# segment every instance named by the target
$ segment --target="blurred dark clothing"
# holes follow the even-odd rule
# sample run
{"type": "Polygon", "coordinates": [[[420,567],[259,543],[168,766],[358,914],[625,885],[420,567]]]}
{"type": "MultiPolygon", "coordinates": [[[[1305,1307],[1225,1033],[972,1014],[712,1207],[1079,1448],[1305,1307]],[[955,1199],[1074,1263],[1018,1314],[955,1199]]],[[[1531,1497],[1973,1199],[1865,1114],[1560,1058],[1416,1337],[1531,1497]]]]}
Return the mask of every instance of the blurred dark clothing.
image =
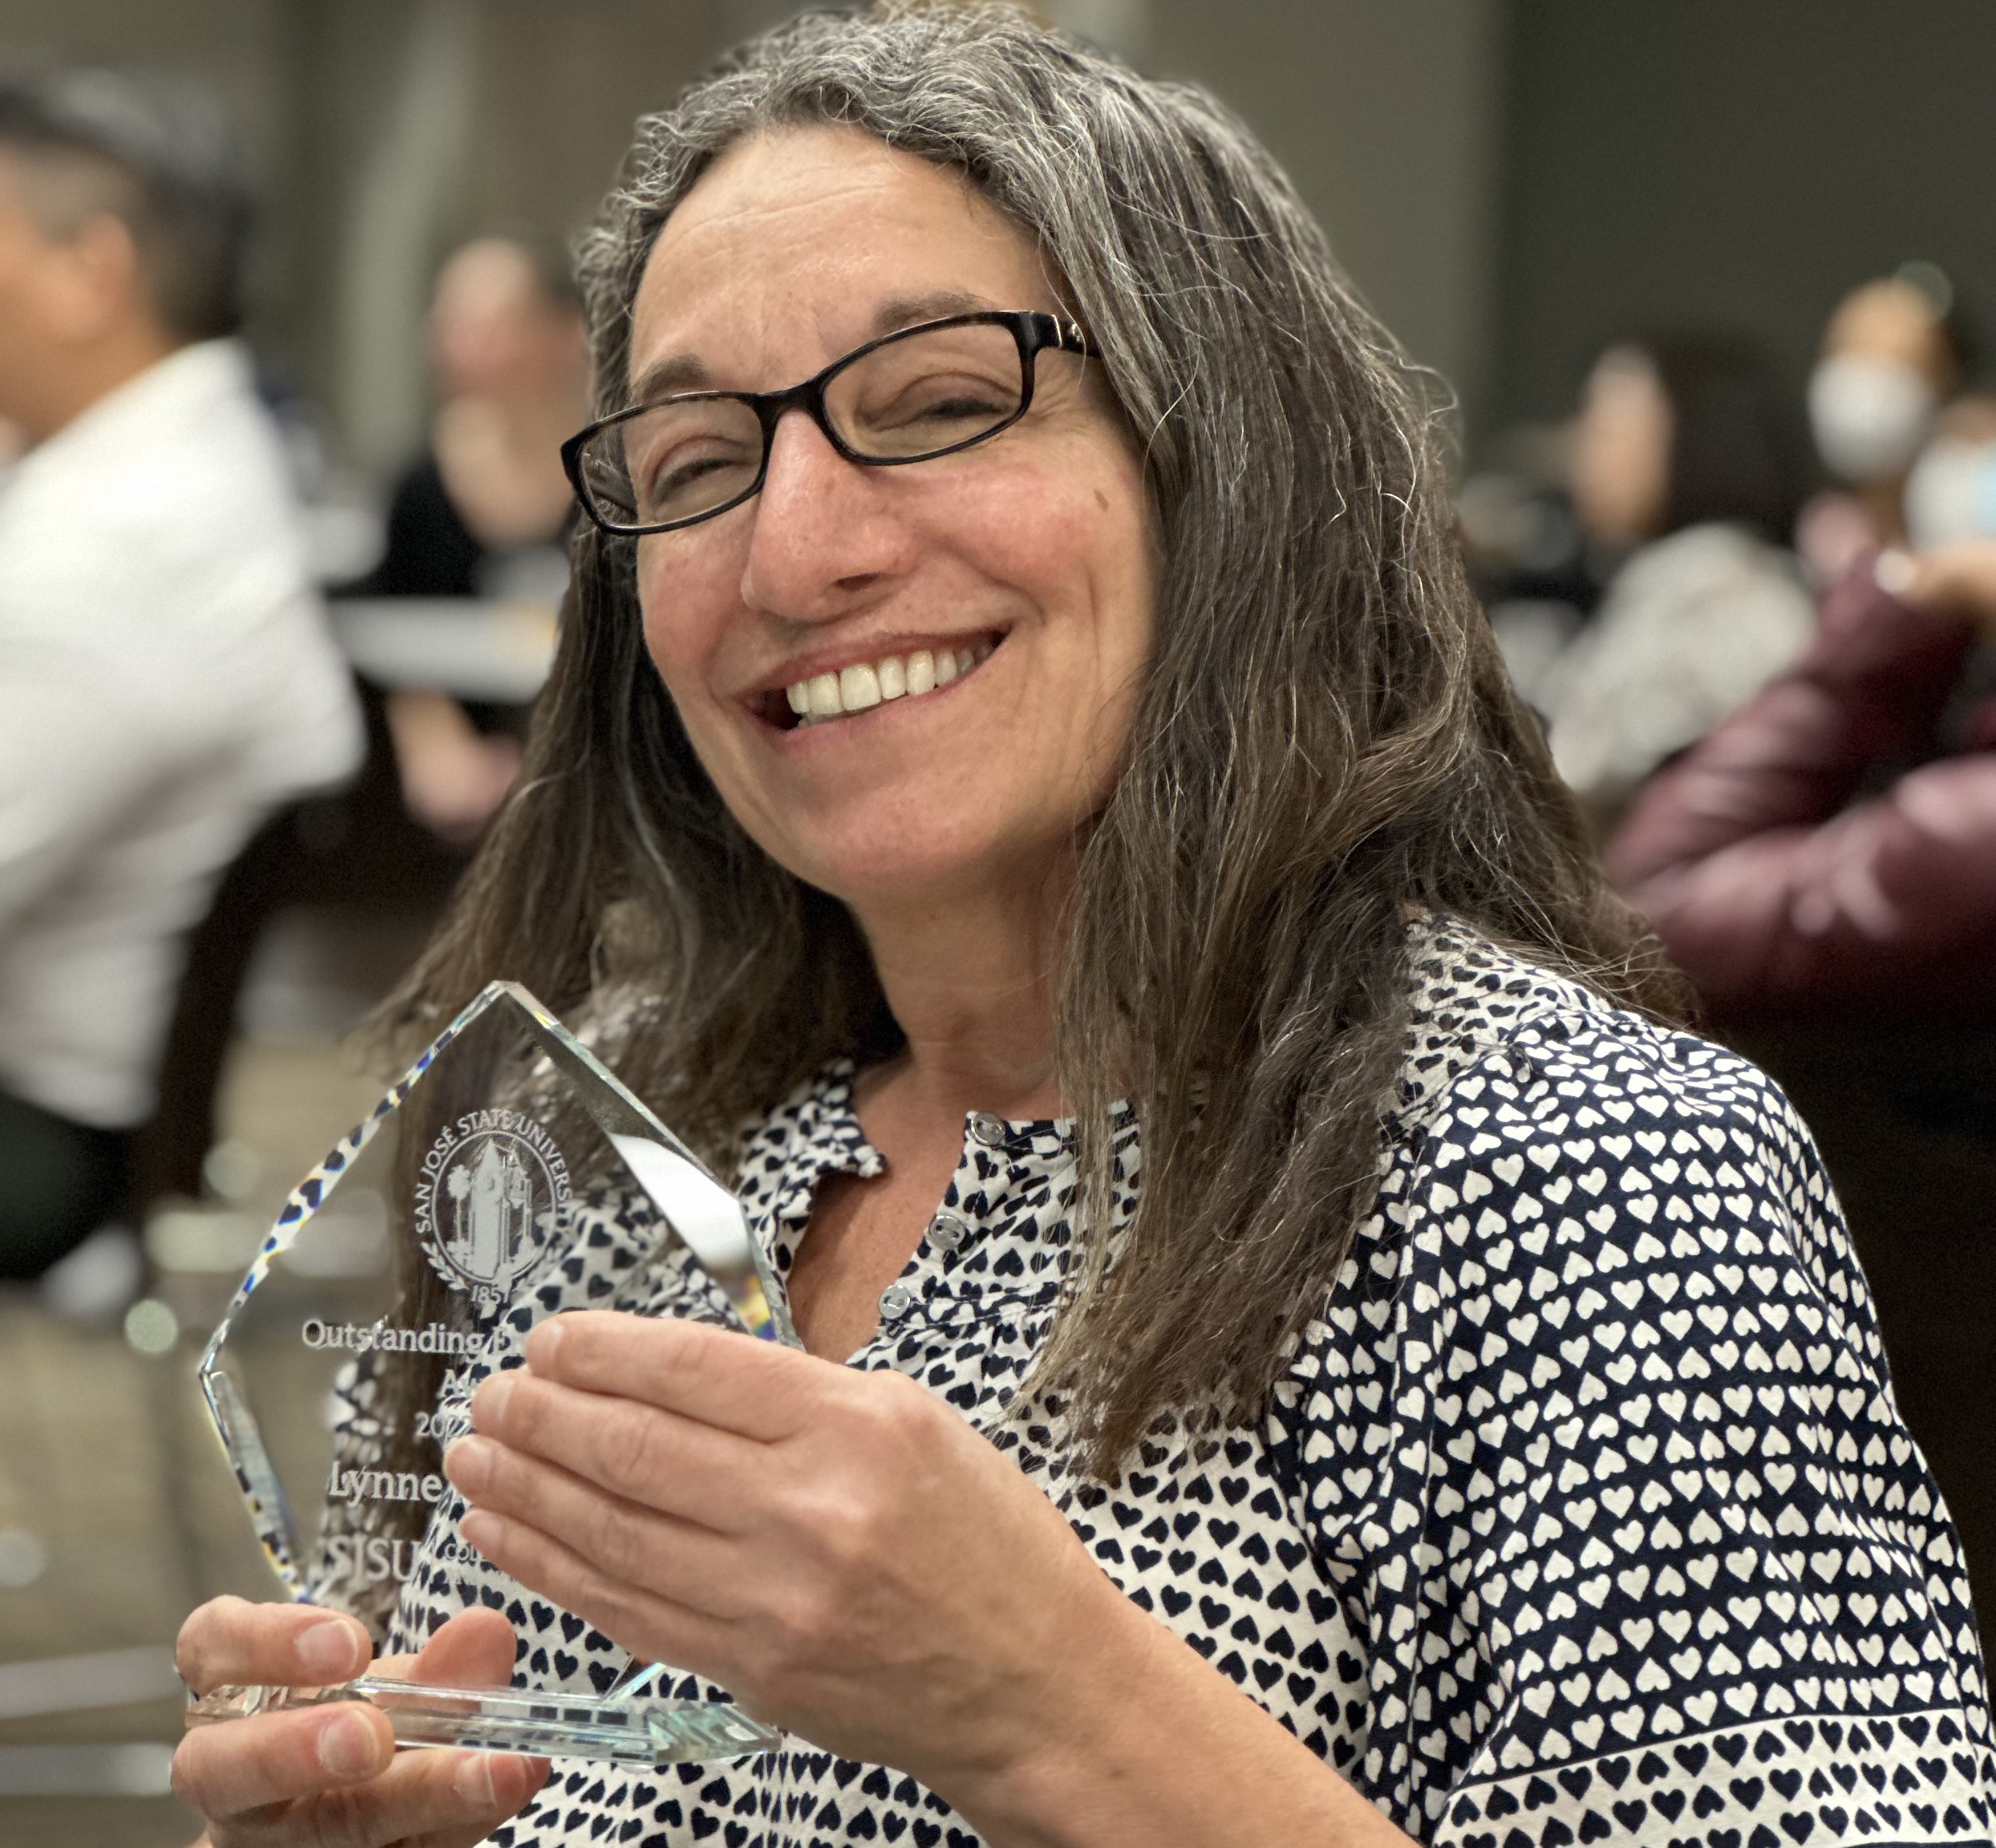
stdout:
{"type": "MultiPolygon", "coordinates": [[[[449,495],[435,452],[427,448],[399,479],[391,499],[382,557],[365,576],[336,587],[329,593],[336,598],[480,598],[523,601],[555,608],[560,602],[567,580],[566,538],[574,523],[572,512],[545,543],[512,548],[489,547],[472,532],[449,495]]],[[[478,732],[521,734],[524,714],[518,709],[486,701],[465,700],[459,702],[478,732]]]]}
{"type": "Polygon", "coordinates": [[[1984,700],[1968,715],[1966,752],[1924,763],[1975,638],[1967,625],[1906,606],[1878,588],[1867,558],[1826,595],[1816,641],[1796,666],[1650,783],[1605,852],[1611,875],[1647,917],[1719,1018],[1732,1020],[1821,1016],[1840,1010],[1871,1017],[1996,1019],[1996,700],[1984,700]],[[1912,762],[1871,799],[1854,802],[1870,779],[1912,762]]]}
{"type": "Polygon", "coordinates": [[[131,1138],[127,1134],[79,1124],[0,1090],[0,1282],[31,1282],[117,1213],[123,1203],[129,1170],[131,1138]]]}
{"type": "Polygon", "coordinates": [[[356,597],[479,598],[534,602],[552,609],[559,604],[567,579],[566,545],[577,517],[572,504],[556,528],[541,542],[513,546],[489,545],[472,532],[450,497],[434,451],[427,448],[399,480],[391,498],[382,557],[365,576],[336,587],[332,595],[356,597]]]}
{"type": "Polygon", "coordinates": [[[383,556],[366,577],[340,588],[339,594],[368,597],[470,597],[481,594],[478,573],[487,549],[471,532],[449,499],[434,453],[426,449],[398,480],[391,500],[383,556]]]}

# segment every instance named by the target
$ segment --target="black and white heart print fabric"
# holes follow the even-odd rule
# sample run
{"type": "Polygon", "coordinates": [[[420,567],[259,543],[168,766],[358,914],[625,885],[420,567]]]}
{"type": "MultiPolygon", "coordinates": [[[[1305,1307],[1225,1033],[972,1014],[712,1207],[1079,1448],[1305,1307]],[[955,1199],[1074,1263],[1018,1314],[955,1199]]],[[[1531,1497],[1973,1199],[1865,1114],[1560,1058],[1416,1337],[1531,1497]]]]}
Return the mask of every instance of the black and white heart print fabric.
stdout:
{"type": "MultiPolygon", "coordinates": [[[[1458,927],[1417,927],[1418,1006],[1375,1211],[1259,1426],[1197,1437],[1164,1420],[1113,1488],[1078,1479],[1055,1416],[1003,1417],[1044,1339],[1066,1264],[1072,1171],[1059,1124],[1010,1124],[990,1147],[969,1134],[938,1226],[912,1258],[877,1335],[852,1364],[903,1371],[958,1407],[1057,1503],[1110,1577],[1421,1840],[1475,1848],[1639,1843],[1663,1848],[1790,1848],[1991,1839],[1992,1760],[1981,1656],[1954,1531],[1891,1398],[1870,1299],[1813,1146],[1778,1090],[1736,1056],[1626,1014],[1458,927]]],[[[561,1764],[533,1808],[492,1838],[513,1848],[599,1843],[796,1848],[860,1842],[972,1848],[976,1839],[940,1798],[902,1774],[800,1746],[764,1759],[641,1776],[561,1764]]],[[[482,1602],[508,1614],[535,1681],[602,1689],[628,1665],[616,1646],[455,1549],[456,1499],[442,1506],[391,1629],[406,1648],[458,1610],[482,1602]]],[[[879,1172],[852,1109],[849,1072],[835,1068],[773,1112],[746,1144],[738,1186],[782,1274],[826,1172],[879,1172]]],[[[653,1249],[654,1228],[628,1200],[586,1211],[549,1291],[558,1304],[713,1316],[720,1306],[653,1249]]],[[[1137,1134],[1124,1127],[1123,1212],[1139,1181],[1137,1134]]]]}

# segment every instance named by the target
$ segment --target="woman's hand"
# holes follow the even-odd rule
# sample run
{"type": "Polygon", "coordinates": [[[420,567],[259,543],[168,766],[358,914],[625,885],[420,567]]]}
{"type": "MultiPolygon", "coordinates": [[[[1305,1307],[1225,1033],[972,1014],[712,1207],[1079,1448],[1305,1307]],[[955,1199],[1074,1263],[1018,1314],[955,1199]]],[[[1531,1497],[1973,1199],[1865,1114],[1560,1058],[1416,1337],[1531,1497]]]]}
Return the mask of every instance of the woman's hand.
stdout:
{"type": "Polygon", "coordinates": [[[1047,1499],[956,1413],[900,1375],[853,1370],[708,1326],[594,1312],[562,1316],[534,1330],[527,1368],[485,1382],[472,1403],[477,1432],[447,1453],[445,1470],[473,1506],[460,1532],[504,1571],[594,1625],[639,1657],[695,1670],[727,1686],[752,1712],[848,1757],[907,1768],[940,1790],[1017,1763],[1080,1720],[1066,1710],[1082,1690],[1075,1665],[1122,1626],[1155,1626],[1120,1596],[1047,1499]]]}
{"type": "Polygon", "coordinates": [[[503,802],[520,773],[521,754],[517,742],[504,735],[480,735],[456,700],[441,692],[400,690],[387,696],[386,720],[397,759],[404,804],[414,818],[448,842],[466,845],[475,841],[503,802]]]}
{"type": "MultiPolygon", "coordinates": [[[[207,1820],[212,1848],[376,1848],[404,1841],[425,1848],[467,1848],[526,1805],[547,1775],[546,1760],[471,1752],[433,1750],[397,1753],[387,1715],[365,1702],[353,1702],[194,1728],[181,1743],[173,1764],[175,1792],[207,1820]]],[[[182,1626],[176,1651],[180,1674],[198,1694],[229,1683],[322,1686],[349,1681],[367,1670],[372,1648],[365,1629],[351,1617],[307,1605],[256,1604],[226,1596],[198,1608],[182,1626]]],[[[384,1660],[382,1671],[439,1685],[504,1685],[510,1678],[514,1654],[511,1628],[496,1611],[464,1612],[439,1629],[418,1656],[384,1660]]]]}
{"type": "Polygon", "coordinates": [[[1041,1492],[956,1413],[898,1373],[861,1371],[708,1326],[593,1311],[552,1318],[528,1337],[527,1366],[485,1382],[472,1402],[476,1431],[446,1453],[445,1470],[473,1504],[459,1531],[499,1567],[645,1659],[692,1669],[728,1687],[748,1709],[845,1757],[904,1769],[952,1803],[987,1841],[1013,1848],[1265,1848],[1268,1842],[1337,1841],[1349,1848],[1408,1848],[1408,1839],[1311,1752],[1171,1632],[1122,1595],[1041,1492]]]}

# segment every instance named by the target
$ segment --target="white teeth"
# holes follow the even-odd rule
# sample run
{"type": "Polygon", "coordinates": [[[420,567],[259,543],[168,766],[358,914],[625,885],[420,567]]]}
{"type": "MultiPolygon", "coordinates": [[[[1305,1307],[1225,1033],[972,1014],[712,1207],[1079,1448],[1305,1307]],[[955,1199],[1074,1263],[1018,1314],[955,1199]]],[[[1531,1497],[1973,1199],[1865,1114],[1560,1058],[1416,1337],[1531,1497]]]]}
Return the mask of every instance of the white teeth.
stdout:
{"type": "Polygon", "coordinates": [[[789,684],[785,690],[788,706],[807,724],[869,709],[884,702],[907,697],[919,697],[954,681],[988,659],[996,645],[982,638],[972,645],[934,650],[917,649],[903,656],[887,656],[876,662],[856,662],[835,673],[826,673],[789,684]]]}
{"type": "Polygon", "coordinates": [[[881,703],[882,691],[873,666],[862,663],[849,666],[842,669],[839,676],[839,693],[844,710],[848,713],[868,709],[881,703]]]}

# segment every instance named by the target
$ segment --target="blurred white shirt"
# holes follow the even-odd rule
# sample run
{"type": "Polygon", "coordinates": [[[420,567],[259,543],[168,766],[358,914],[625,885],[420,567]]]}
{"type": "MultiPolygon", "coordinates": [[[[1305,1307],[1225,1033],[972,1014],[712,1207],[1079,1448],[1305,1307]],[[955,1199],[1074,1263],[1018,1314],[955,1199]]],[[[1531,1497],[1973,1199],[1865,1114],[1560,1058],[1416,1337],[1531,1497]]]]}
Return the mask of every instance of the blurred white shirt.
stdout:
{"type": "Polygon", "coordinates": [[[218,340],[184,348],[130,381],[23,457],[0,486],[0,1087],[71,1119],[103,1127],[132,1127],[147,1117],[189,930],[203,916],[220,875],[263,819],[282,803],[345,780],[360,764],[365,740],[349,671],[330,639],[309,576],[280,436],[256,395],[248,356],[236,342],[218,340]]]}
{"type": "Polygon", "coordinates": [[[1559,774],[1578,794],[1605,802],[1620,802],[1664,761],[1712,731],[1799,656],[1815,633],[1815,607],[1793,556],[1732,525],[1710,523],[1691,526],[1637,550],[1612,580],[1597,616],[1543,675],[1537,701],[1548,718],[1549,744],[1559,774]]]}

